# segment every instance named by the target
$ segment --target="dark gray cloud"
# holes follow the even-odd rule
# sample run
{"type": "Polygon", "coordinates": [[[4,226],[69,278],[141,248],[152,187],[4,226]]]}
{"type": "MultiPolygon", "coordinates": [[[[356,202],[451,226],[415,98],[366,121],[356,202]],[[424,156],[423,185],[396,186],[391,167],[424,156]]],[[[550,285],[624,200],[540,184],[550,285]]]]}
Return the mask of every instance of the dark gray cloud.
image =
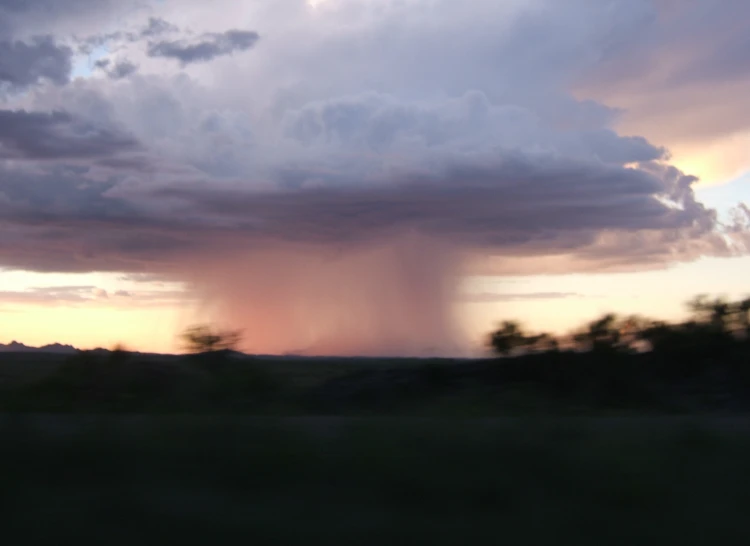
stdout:
{"type": "Polygon", "coordinates": [[[71,38],[75,35],[89,35],[111,25],[111,21],[140,12],[146,6],[142,0],[0,0],[0,38],[26,39],[30,36],[52,34],[63,40],[71,38]]]}
{"type": "Polygon", "coordinates": [[[23,11],[29,9],[33,3],[26,0],[0,0],[0,9],[16,12],[23,11]]]}
{"type": "Polygon", "coordinates": [[[313,243],[351,243],[387,237],[391,233],[415,231],[475,248],[515,249],[531,244],[536,250],[559,251],[581,244],[603,230],[682,230],[700,223],[710,230],[714,223],[712,212],[697,205],[689,187],[673,207],[656,198],[672,189],[657,176],[644,172],[599,164],[556,159],[531,158],[511,155],[504,160],[484,168],[462,165],[447,165],[430,175],[403,173],[391,180],[372,184],[367,188],[342,185],[265,193],[220,190],[216,188],[173,188],[158,191],[157,197],[181,200],[196,217],[219,218],[260,238],[313,243]]]}
{"type": "Polygon", "coordinates": [[[27,170],[6,168],[1,171],[0,194],[4,197],[0,201],[0,207],[7,221],[17,221],[22,225],[34,225],[66,215],[72,217],[79,215],[85,220],[112,218],[114,226],[117,218],[127,214],[132,217],[132,212],[122,203],[104,198],[103,194],[115,186],[118,179],[114,177],[103,181],[90,177],[91,167],[86,166],[76,167],[58,166],[40,174],[37,169],[27,170]]]}
{"type": "Polygon", "coordinates": [[[98,6],[105,10],[110,10],[115,4],[125,4],[134,5],[136,2],[126,0],[34,0],[0,0],[0,10],[5,10],[19,13],[24,12],[28,13],[31,12],[48,13],[53,16],[66,12],[72,12],[75,14],[82,11],[90,11],[98,6]]]}
{"type": "Polygon", "coordinates": [[[140,37],[151,38],[165,34],[179,31],[180,28],[159,17],[150,17],[147,24],[140,32],[140,37]]]}
{"type": "Polygon", "coordinates": [[[117,80],[125,78],[137,72],[138,66],[132,62],[126,59],[119,60],[113,63],[110,59],[101,59],[95,62],[95,68],[102,70],[105,74],[112,79],[117,80]]]}
{"type": "Polygon", "coordinates": [[[50,36],[41,36],[27,42],[18,40],[14,41],[0,41],[0,87],[4,84],[13,89],[22,89],[36,84],[45,80],[61,85],[67,83],[72,69],[72,62],[73,52],[70,47],[57,44],[54,38],[50,36]]]}
{"type": "Polygon", "coordinates": [[[90,167],[73,167],[57,166],[46,168],[30,167],[0,168],[0,263],[7,267],[49,272],[123,271],[153,273],[153,266],[165,258],[188,249],[199,250],[203,236],[199,225],[176,215],[165,217],[157,211],[150,210],[146,204],[134,205],[122,199],[110,197],[109,193],[123,181],[123,176],[110,176],[104,180],[90,167]]]}
{"type": "Polygon", "coordinates": [[[27,159],[92,159],[114,155],[121,152],[135,151],[138,147],[138,142],[131,136],[110,127],[101,126],[75,117],[65,111],[41,112],[28,112],[24,110],[0,110],[0,158],[27,159]]]}
{"type": "Polygon", "coordinates": [[[553,150],[570,158],[594,159],[606,163],[619,165],[663,159],[667,153],[664,148],[654,146],[642,137],[622,137],[609,128],[575,128],[560,131],[542,122],[536,111],[515,105],[494,104],[484,92],[471,90],[454,99],[422,103],[400,100],[391,95],[371,92],[309,103],[300,108],[287,111],[281,121],[286,136],[309,148],[324,151],[333,147],[359,152],[391,153],[414,148],[453,151],[460,149],[488,150],[494,147],[528,150],[534,148],[553,150]]]}
{"type": "Polygon", "coordinates": [[[741,0],[725,0],[718,2],[707,0],[689,0],[674,2],[667,0],[655,0],[648,2],[640,2],[641,17],[636,20],[638,31],[637,35],[620,34],[600,56],[599,78],[613,86],[635,77],[645,77],[657,70],[661,72],[659,80],[670,87],[679,87],[693,83],[718,83],[746,78],[750,73],[750,55],[746,21],[750,18],[750,4],[741,0]]]}
{"type": "Polygon", "coordinates": [[[77,39],[79,51],[85,54],[90,54],[97,47],[105,46],[109,44],[135,43],[150,39],[156,38],[165,34],[176,33],[180,31],[178,27],[159,17],[149,17],[147,24],[138,30],[133,31],[119,30],[102,34],[97,34],[83,38],[77,39]]]}
{"type": "Polygon", "coordinates": [[[160,57],[178,60],[183,65],[200,62],[206,62],[218,57],[232,54],[236,52],[249,50],[256,44],[260,37],[257,32],[241,30],[230,30],[220,33],[214,33],[204,34],[193,40],[158,41],[149,43],[147,52],[150,57],[160,57]]]}
{"type": "Polygon", "coordinates": [[[653,161],[667,158],[668,154],[666,148],[654,146],[643,137],[637,136],[623,137],[611,130],[603,129],[601,130],[584,132],[581,137],[587,144],[595,156],[607,163],[612,163],[621,165],[653,161]]]}
{"type": "Polygon", "coordinates": [[[251,192],[213,183],[202,187],[182,184],[157,191],[141,188],[130,194],[118,190],[118,179],[80,186],[82,172],[55,173],[43,178],[4,177],[2,211],[8,228],[0,239],[0,261],[31,269],[77,271],[101,270],[142,272],[165,271],[187,256],[208,255],[218,250],[241,252],[298,244],[324,248],[344,248],[377,243],[412,232],[469,250],[515,256],[573,253],[585,261],[613,266],[613,259],[629,264],[693,259],[701,255],[728,255],[734,252],[721,231],[714,212],[695,202],[686,177],[654,167],[651,172],[569,161],[511,158],[489,169],[445,168],[430,179],[405,175],[402,179],[369,187],[337,187],[251,192]]]}

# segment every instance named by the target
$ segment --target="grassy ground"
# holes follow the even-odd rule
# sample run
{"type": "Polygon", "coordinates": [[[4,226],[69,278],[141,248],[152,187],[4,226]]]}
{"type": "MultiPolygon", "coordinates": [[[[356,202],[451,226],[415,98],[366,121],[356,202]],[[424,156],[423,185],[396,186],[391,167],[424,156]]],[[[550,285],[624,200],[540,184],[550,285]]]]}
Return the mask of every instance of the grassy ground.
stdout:
{"type": "Polygon", "coordinates": [[[58,544],[73,540],[101,544],[218,544],[245,540],[257,544],[500,544],[684,544],[748,544],[750,537],[746,516],[750,507],[750,438],[747,427],[717,427],[669,421],[627,420],[590,426],[585,420],[510,420],[499,423],[377,420],[338,421],[335,427],[323,421],[281,422],[222,418],[69,419],[58,423],[19,417],[0,419],[0,494],[4,544],[58,544]]]}
{"type": "Polygon", "coordinates": [[[404,359],[254,357],[239,359],[210,355],[195,357],[112,353],[101,355],[83,353],[69,357],[54,355],[0,354],[0,413],[103,413],[299,415],[303,414],[468,417],[515,415],[614,415],[648,413],[696,414],[719,413],[750,414],[750,378],[746,364],[725,369],[713,362],[702,374],[662,377],[658,373],[664,366],[664,360],[644,361],[639,355],[557,353],[499,360],[467,361],[404,359]]]}

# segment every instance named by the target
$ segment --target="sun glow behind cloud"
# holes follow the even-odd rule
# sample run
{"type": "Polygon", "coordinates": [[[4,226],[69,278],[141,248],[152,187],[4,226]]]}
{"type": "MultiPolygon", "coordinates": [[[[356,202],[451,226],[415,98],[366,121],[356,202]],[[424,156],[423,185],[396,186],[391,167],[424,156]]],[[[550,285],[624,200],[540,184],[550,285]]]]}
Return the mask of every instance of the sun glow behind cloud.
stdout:
{"type": "Polygon", "coordinates": [[[672,162],[686,172],[693,173],[700,178],[700,185],[710,186],[725,184],[734,180],[750,171],[750,132],[745,132],[718,139],[712,142],[706,142],[686,145],[678,144],[672,148],[673,156],[672,162]]]}

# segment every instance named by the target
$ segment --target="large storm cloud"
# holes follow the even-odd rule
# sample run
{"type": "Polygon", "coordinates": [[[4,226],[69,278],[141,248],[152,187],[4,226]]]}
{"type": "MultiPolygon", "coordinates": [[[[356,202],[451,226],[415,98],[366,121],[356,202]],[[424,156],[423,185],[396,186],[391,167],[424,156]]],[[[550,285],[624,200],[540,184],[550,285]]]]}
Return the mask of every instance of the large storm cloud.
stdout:
{"type": "MultiPolygon", "coordinates": [[[[189,283],[233,321],[253,332],[257,349],[409,353],[438,343],[446,350],[462,343],[450,309],[460,277],[475,272],[505,273],[553,257],[564,257],[568,268],[583,270],[659,267],[708,255],[725,256],[747,252],[747,209],[739,208],[730,226],[694,198],[696,178],[675,168],[663,143],[615,131],[623,111],[573,93],[583,85],[598,86],[619,62],[647,63],[650,39],[659,53],[682,41],[667,2],[640,0],[551,2],[327,1],[314,8],[299,0],[271,3],[226,3],[226,10],[196,2],[154,4],[148,14],[137,10],[123,15],[123,28],[96,28],[85,17],[79,29],[69,20],[51,44],[102,44],[112,56],[98,62],[103,74],[67,83],[67,69],[12,76],[30,89],[5,96],[0,126],[0,265],[44,271],[112,271],[164,275],[189,283]],[[290,347],[278,324],[299,332],[298,347],[290,347]],[[132,66],[107,78],[106,68],[132,66]]],[[[724,64],[700,60],[682,67],[681,79],[722,78],[729,66],[744,74],[748,70],[743,56],[722,53],[729,45],[721,41],[712,51],[724,64]]],[[[21,34],[41,16],[4,2],[21,34]]],[[[705,3],[694,1],[686,9],[700,12],[705,3]]]]}

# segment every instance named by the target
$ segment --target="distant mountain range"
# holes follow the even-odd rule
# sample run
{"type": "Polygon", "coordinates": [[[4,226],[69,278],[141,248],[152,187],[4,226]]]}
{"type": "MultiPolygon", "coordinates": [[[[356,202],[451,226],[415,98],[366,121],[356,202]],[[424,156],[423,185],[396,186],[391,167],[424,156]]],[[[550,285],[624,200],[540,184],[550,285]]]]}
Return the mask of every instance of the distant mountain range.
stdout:
{"type": "MultiPolygon", "coordinates": [[[[72,345],[67,345],[56,343],[45,345],[41,347],[32,347],[13,340],[10,344],[4,344],[0,343],[0,354],[7,353],[40,353],[62,355],[72,355],[81,351],[72,345]]],[[[134,355],[138,355],[156,357],[176,357],[180,355],[175,355],[152,353],[142,353],[138,351],[127,351],[134,355]]],[[[87,353],[103,355],[107,355],[113,351],[102,348],[86,350],[87,353]]],[[[237,357],[245,357],[249,356],[241,352],[231,351],[226,351],[230,356],[237,357]]]]}
{"type": "Polygon", "coordinates": [[[0,353],[15,352],[13,353],[26,352],[36,352],[60,354],[75,354],[78,350],[74,347],[70,345],[65,345],[57,343],[47,345],[40,347],[31,347],[19,342],[14,341],[8,344],[0,344],[0,353]]]}

